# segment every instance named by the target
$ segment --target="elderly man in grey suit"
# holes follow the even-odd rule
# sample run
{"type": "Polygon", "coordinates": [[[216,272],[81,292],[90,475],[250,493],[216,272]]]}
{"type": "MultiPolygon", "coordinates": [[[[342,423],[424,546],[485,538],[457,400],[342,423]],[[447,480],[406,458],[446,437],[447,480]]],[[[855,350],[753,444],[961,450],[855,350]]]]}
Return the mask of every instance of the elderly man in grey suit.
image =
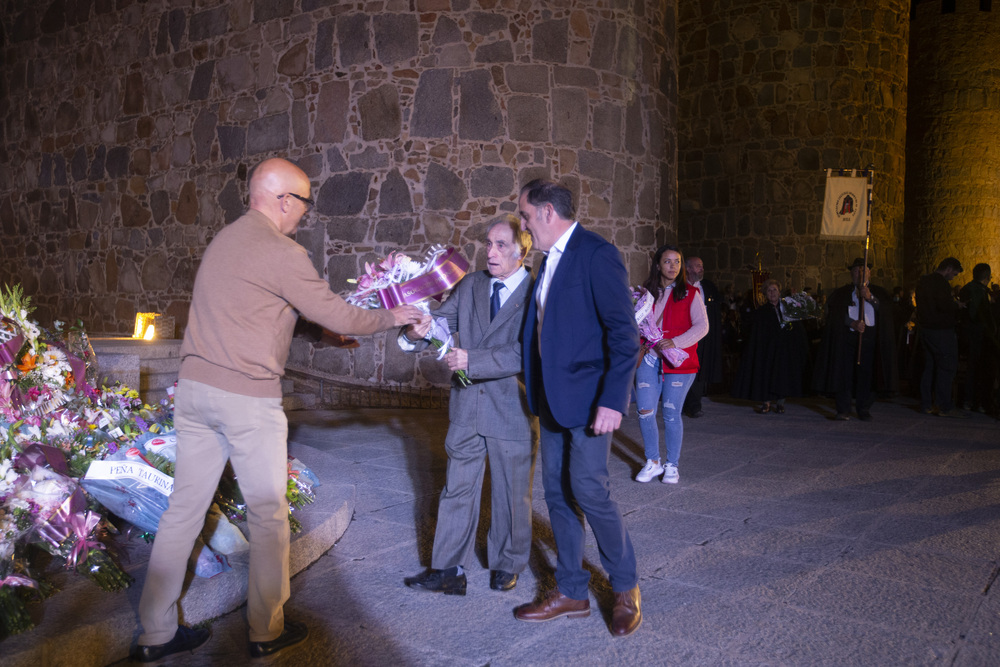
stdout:
{"type": "MultiPolygon", "coordinates": [[[[434,315],[446,318],[451,331],[459,333],[459,345],[444,357],[451,371],[464,370],[473,384],[464,388],[456,383],[451,390],[449,414],[450,424],[445,443],[448,460],[446,484],[441,494],[430,570],[404,580],[410,588],[453,595],[466,595],[467,580],[464,570],[474,549],[487,456],[490,462],[492,513],[487,545],[491,589],[505,591],[515,587],[519,573],[527,566],[531,540],[531,488],[535,453],[537,449],[537,420],[527,414],[522,376],[520,334],[533,281],[522,263],[531,245],[531,236],[521,230],[517,218],[495,220],[487,229],[487,270],[466,275],[434,315]]],[[[425,350],[429,322],[402,329],[398,339],[401,348],[407,351],[425,350]]]]}

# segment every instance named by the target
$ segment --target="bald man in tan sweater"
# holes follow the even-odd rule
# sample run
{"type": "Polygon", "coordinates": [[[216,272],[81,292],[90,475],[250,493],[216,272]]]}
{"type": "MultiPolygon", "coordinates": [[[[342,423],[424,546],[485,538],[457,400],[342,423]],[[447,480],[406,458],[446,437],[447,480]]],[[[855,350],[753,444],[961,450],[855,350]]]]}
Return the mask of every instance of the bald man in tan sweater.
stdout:
{"type": "Polygon", "coordinates": [[[181,350],[182,361],[175,401],[175,423],[178,439],[175,485],[166,511],[161,518],[138,611],[143,628],[132,658],[146,663],[203,645],[211,631],[178,626],[178,604],[188,561],[227,459],[231,460],[248,508],[250,555],[248,596],[249,648],[252,657],[268,656],[304,640],[309,633],[305,625],[284,619],[283,606],[289,595],[289,545],[288,506],[285,496],[287,480],[287,421],[282,408],[280,384],[295,323],[299,314],[338,334],[365,335],[423,321],[427,316],[411,305],[387,310],[366,310],[349,305],[332,291],[315,270],[304,248],[290,238],[311,206],[309,177],[295,165],[283,159],[268,159],[257,166],[250,179],[250,210],[219,233],[206,249],[195,283],[189,320],[181,350]]]}

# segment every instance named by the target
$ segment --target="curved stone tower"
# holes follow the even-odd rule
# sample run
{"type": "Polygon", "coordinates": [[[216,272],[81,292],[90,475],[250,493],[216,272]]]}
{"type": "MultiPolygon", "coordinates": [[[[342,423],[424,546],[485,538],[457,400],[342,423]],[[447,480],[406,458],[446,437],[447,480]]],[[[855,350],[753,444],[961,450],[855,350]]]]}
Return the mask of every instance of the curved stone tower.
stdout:
{"type": "Polygon", "coordinates": [[[752,0],[728,3],[680,3],[678,25],[680,56],[678,155],[680,199],[679,243],[686,252],[703,256],[707,275],[721,285],[733,284],[738,291],[750,288],[750,268],[759,265],[788,288],[819,287],[826,291],[850,280],[845,266],[863,251],[863,241],[828,241],[819,238],[826,169],[875,167],[871,260],[875,282],[892,288],[901,267],[909,3],[905,0],[877,0],[872,3],[838,2],[791,3],[774,0],[752,0]]]}
{"type": "MultiPolygon", "coordinates": [[[[0,231],[3,235],[0,282],[21,282],[39,307],[40,319],[81,317],[92,332],[129,332],[135,311],[167,313],[183,327],[197,263],[213,234],[245,209],[248,169],[268,156],[285,156],[298,162],[311,177],[318,207],[297,235],[335,291],[346,292],[366,262],[396,250],[420,256],[434,242],[458,246],[477,269],[485,267],[481,236],[487,222],[515,209],[518,185],[540,175],[567,183],[577,197],[579,220],[619,246],[636,282],[645,277],[650,249],[676,230],[676,0],[598,3],[589,0],[537,3],[485,0],[390,0],[380,3],[332,3],[325,0],[210,0],[193,4],[154,0],[142,3],[39,3],[11,0],[0,20],[0,129],[0,231]]],[[[331,376],[421,384],[414,361],[375,337],[353,351],[296,345],[290,362],[331,376]]],[[[441,364],[427,363],[423,380],[442,381],[441,364]]]]}
{"type": "Polygon", "coordinates": [[[985,261],[993,267],[994,283],[1000,272],[1000,92],[1000,6],[975,0],[927,0],[916,3],[911,24],[910,108],[908,117],[906,234],[907,252],[906,276],[909,283],[933,269],[946,256],[958,257],[966,270],[954,283],[969,282],[974,264],[985,261]]]}

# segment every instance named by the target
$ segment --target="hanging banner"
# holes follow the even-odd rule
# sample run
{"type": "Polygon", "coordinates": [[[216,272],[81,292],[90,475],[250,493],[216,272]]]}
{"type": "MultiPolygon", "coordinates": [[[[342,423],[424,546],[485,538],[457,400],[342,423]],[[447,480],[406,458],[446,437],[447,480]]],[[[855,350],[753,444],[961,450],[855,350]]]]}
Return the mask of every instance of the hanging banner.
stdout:
{"type": "Polygon", "coordinates": [[[855,175],[855,170],[846,171],[828,170],[820,238],[833,239],[866,239],[869,193],[870,186],[868,177],[855,175]]]}

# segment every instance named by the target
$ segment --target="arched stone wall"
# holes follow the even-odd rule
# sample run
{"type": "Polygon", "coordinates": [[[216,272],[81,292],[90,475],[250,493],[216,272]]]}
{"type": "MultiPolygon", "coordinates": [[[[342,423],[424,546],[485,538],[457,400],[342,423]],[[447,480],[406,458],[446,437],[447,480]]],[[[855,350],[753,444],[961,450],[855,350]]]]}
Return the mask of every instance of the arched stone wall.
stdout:
{"type": "Polygon", "coordinates": [[[906,229],[908,252],[906,274],[908,283],[914,283],[920,275],[930,272],[946,256],[958,257],[966,270],[955,283],[969,282],[975,263],[990,262],[995,277],[1000,271],[1000,139],[1000,69],[1000,6],[994,4],[988,12],[979,0],[958,0],[952,3],[928,0],[915,5],[912,21],[910,88],[920,93],[911,96],[907,150],[907,190],[906,229]]]}
{"type": "MultiPolygon", "coordinates": [[[[673,0],[545,3],[514,0],[391,0],[375,3],[316,0],[236,0],[199,2],[13,2],[2,18],[3,63],[0,67],[0,232],[3,236],[1,282],[21,282],[39,307],[40,319],[81,317],[92,332],[129,333],[135,311],[165,312],[183,326],[199,258],[215,233],[244,210],[248,169],[267,156],[283,155],[301,164],[312,180],[318,208],[297,236],[334,289],[345,292],[365,262],[395,250],[421,254],[431,243],[455,244],[479,267],[484,266],[480,238],[486,222],[514,208],[517,185],[539,175],[565,182],[577,195],[580,220],[620,247],[635,281],[645,277],[649,248],[676,231],[676,4],[673,0]]],[[[432,363],[423,371],[377,337],[353,351],[296,345],[291,362],[333,376],[418,384],[445,379],[432,363]]]]}
{"type": "Polygon", "coordinates": [[[687,252],[703,256],[707,274],[722,285],[733,284],[738,291],[750,288],[749,267],[760,265],[790,288],[820,287],[826,291],[849,280],[845,265],[863,251],[863,242],[828,241],[819,239],[826,168],[861,168],[873,163],[876,172],[872,240],[875,281],[891,287],[902,264],[901,242],[907,92],[908,4],[905,0],[807,2],[791,3],[780,0],[754,0],[745,2],[692,2],[679,4],[680,116],[679,132],[680,244],[687,252]]]}

